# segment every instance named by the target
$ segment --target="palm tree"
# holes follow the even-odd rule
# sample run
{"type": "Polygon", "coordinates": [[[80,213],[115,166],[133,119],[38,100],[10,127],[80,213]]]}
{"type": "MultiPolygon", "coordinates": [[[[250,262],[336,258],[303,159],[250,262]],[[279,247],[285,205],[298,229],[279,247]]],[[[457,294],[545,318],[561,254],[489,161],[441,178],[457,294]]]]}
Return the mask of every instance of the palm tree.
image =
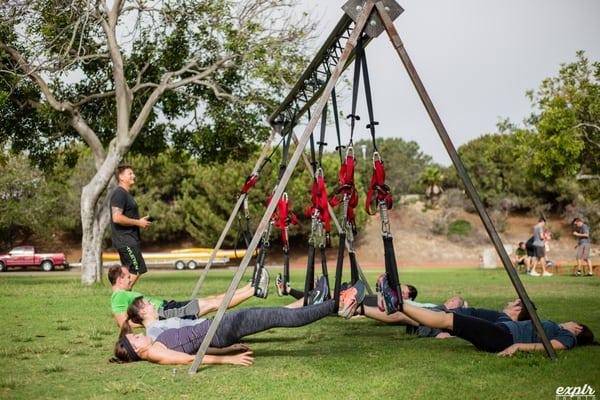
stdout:
{"type": "Polygon", "coordinates": [[[425,195],[432,205],[435,205],[439,200],[443,191],[441,184],[444,178],[443,174],[439,168],[435,166],[429,166],[422,173],[420,178],[420,182],[426,186],[425,195]]]}

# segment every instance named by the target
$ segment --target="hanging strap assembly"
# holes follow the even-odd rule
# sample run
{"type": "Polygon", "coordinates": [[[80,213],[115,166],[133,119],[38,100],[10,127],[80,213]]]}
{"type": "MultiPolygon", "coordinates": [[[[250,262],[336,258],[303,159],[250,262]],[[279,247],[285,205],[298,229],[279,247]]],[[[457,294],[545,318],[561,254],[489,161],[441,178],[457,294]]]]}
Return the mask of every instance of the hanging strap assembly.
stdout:
{"type": "Polygon", "coordinates": [[[355,51],[354,74],[353,80],[352,99],[352,111],[347,117],[351,122],[349,143],[346,149],[346,153],[345,158],[342,162],[339,174],[340,183],[330,201],[332,206],[336,206],[342,203],[342,220],[339,241],[334,292],[335,306],[336,312],[339,308],[339,297],[341,289],[341,281],[343,266],[345,246],[347,240],[351,272],[351,283],[353,284],[359,279],[358,266],[354,249],[354,237],[356,233],[355,214],[354,209],[358,204],[358,195],[356,191],[354,180],[355,159],[353,145],[353,138],[356,122],[361,119],[356,113],[358,95],[362,62],[364,55],[363,40],[362,36],[358,39],[355,51]]]}
{"type": "MultiPolygon", "coordinates": [[[[329,288],[329,282],[326,255],[326,247],[328,243],[330,235],[330,224],[329,203],[325,183],[323,170],[321,166],[323,150],[326,145],[325,138],[327,119],[327,107],[325,107],[321,117],[321,128],[318,152],[315,154],[314,147],[311,148],[311,163],[313,167],[313,180],[311,186],[311,204],[306,210],[306,216],[311,219],[311,231],[309,239],[307,266],[304,289],[304,305],[308,305],[308,300],[309,292],[314,289],[315,267],[314,269],[316,248],[319,248],[321,260],[322,274],[325,278],[329,288]]],[[[313,137],[311,134],[311,144],[313,137]]]]}
{"type": "Polygon", "coordinates": [[[243,240],[245,250],[249,248],[253,235],[252,231],[250,229],[250,214],[248,202],[248,192],[255,186],[259,179],[263,169],[266,165],[272,161],[272,157],[277,150],[279,146],[283,141],[284,137],[282,138],[273,149],[270,153],[256,169],[256,170],[247,177],[241,190],[239,195],[243,197],[242,210],[243,208],[243,215],[239,214],[237,215],[238,221],[238,232],[235,243],[234,253],[237,257],[238,244],[243,240]]]}
{"type": "MultiPolygon", "coordinates": [[[[384,248],[384,256],[386,273],[390,287],[395,291],[397,296],[401,296],[400,284],[392,236],[389,219],[389,210],[393,207],[393,202],[389,186],[385,185],[385,171],[383,161],[377,147],[375,127],[379,124],[374,117],[371,89],[366,56],[364,54],[364,49],[362,48],[363,54],[360,61],[362,68],[369,122],[366,127],[370,132],[373,148],[373,170],[371,182],[368,191],[365,206],[366,211],[369,215],[373,215],[377,212],[372,209],[375,202],[379,210],[382,227],[381,229],[384,248]]],[[[388,315],[400,310],[401,304],[398,300],[396,310],[392,309],[387,310],[388,315]]]]}
{"type": "MultiPolygon", "coordinates": [[[[270,220],[269,225],[262,235],[259,246],[258,254],[253,272],[252,284],[256,288],[260,276],[261,276],[270,247],[270,242],[271,234],[277,218],[272,216],[270,220]]],[[[268,207],[273,194],[276,190],[287,167],[287,160],[292,136],[293,120],[288,130],[282,134],[282,138],[277,146],[265,160],[260,168],[262,169],[266,163],[270,162],[273,155],[281,143],[282,147],[282,158],[278,173],[278,180],[273,191],[268,197],[266,203],[268,207]]],[[[243,188],[249,187],[251,188],[256,182],[257,178],[254,178],[252,175],[246,179],[246,183],[243,188]]],[[[284,260],[288,259],[287,270],[284,263],[284,275],[287,271],[288,278],[289,280],[289,255],[287,256],[284,252],[284,260]]],[[[284,195],[287,199],[287,194],[284,195]]],[[[274,215],[278,214],[277,211],[274,215]]]]}
{"type": "MultiPolygon", "coordinates": [[[[280,228],[284,260],[283,270],[284,292],[289,286],[289,238],[288,229],[289,225],[293,225],[297,224],[298,220],[297,216],[291,211],[291,204],[285,191],[278,202],[276,210],[271,217],[268,229],[265,232],[261,240],[261,251],[263,247],[262,242],[270,243],[270,235],[274,227],[280,228]]],[[[282,155],[281,162],[278,174],[278,180],[272,192],[269,196],[266,203],[268,206],[272,199],[273,194],[276,190],[287,167],[290,144],[292,139],[295,115],[287,132],[282,139],[282,155]]],[[[266,254],[263,258],[263,262],[259,267],[255,269],[264,268],[264,261],[266,254]]],[[[261,254],[259,251],[259,259],[261,254]]]]}

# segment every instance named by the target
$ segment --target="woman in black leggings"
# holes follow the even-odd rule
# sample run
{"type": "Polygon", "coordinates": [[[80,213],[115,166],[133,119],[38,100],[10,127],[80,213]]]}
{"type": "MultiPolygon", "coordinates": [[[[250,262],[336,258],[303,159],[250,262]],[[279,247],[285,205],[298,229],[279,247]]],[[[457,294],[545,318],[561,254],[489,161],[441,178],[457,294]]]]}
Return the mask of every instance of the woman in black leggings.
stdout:
{"type": "MultiPolygon", "coordinates": [[[[211,342],[211,347],[234,350],[243,350],[243,353],[234,355],[206,355],[202,361],[206,364],[226,364],[249,365],[253,363],[252,352],[245,346],[232,347],[243,337],[277,327],[297,327],[306,325],[330,315],[334,310],[334,300],[328,300],[322,303],[294,309],[280,307],[243,309],[225,314],[211,342]]],[[[212,319],[196,325],[167,330],[158,335],[154,342],[150,336],[132,333],[128,323],[124,324],[120,337],[115,347],[116,362],[128,362],[145,360],[161,364],[191,364],[207,333],[212,319]]],[[[352,315],[364,297],[364,285],[360,281],[340,294],[340,313],[352,315]]],[[[146,326],[152,316],[151,304],[142,301],[139,305],[140,315],[129,313],[130,319],[141,318],[146,326]]]]}
{"type": "MultiPolygon", "coordinates": [[[[495,352],[501,355],[511,355],[518,351],[530,351],[545,350],[535,331],[531,320],[521,321],[511,321],[493,322],[472,316],[449,312],[437,312],[405,304],[402,307],[403,313],[420,324],[425,326],[447,330],[453,335],[460,337],[470,342],[480,350],[488,352],[495,352]]],[[[569,349],[577,345],[591,344],[594,340],[593,334],[587,326],[571,321],[560,324],[542,319],[541,324],[554,349],[569,349]]]]}

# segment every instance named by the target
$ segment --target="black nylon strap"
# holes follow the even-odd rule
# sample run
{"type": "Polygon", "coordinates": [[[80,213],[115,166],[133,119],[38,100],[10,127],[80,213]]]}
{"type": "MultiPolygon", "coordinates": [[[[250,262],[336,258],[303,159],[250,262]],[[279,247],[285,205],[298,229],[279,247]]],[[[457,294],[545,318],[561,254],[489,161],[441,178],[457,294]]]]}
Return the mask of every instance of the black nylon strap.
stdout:
{"type": "Polygon", "coordinates": [[[398,310],[388,310],[388,313],[392,313],[395,311],[401,311],[401,307],[402,295],[399,278],[393,243],[393,239],[390,235],[390,237],[383,237],[384,251],[385,263],[388,280],[390,285],[396,292],[398,296],[398,310]]]}
{"type": "Polygon", "coordinates": [[[370,130],[370,133],[372,138],[374,151],[377,151],[375,131],[375,126],[379,124],[378,122],[374,120],[374,115],[372,97],[370,81],[369,76],[367,63],[367,59],[363,48],[363,54],[361,58],[362,67],[363,71],[363,77],[367,107],[368,111],[369,118],[369,122],[366,127],[370,130]]]}
{"type": "Polygon", "coordinates": [[[346,234],[342,231],[339,235],[339,243],[337,260],[335,277],[334,288],[334,302],[335,300],[334,312],[338,313],[339,307],[339,300],[341,289],[342,272],[343,268],[344,256],[345,248],[346,234]]]}
{"type": "Polygon", "coordinates": [[[322,157],[324,148],[327,144],[325,141],[325,136],[327,124],[327,117],[328,109],[327,104],[322,112],[321,121],[320,140],[316,143],[319,145],[317,158],[315,166],[313,168],[313,172],[316,173],[316,167],[320,167],[322,162],[322,157]]]}
{"type": "MultiPolygon", "coordinates": [[[[314,136],[314,132],[311,132],[310,139],[310,148],[311,160],[311,164],[313,171],[313,176],[315,171],[316,173],[317,164],[315,148],[314,136]]],[[[311,119],[311,113],[309,108],[307,111],[307,115],[309,122],[311,119]]]]}
{"type": "Polygon", "coordinates": [[[332,104],[334,116],[334,119],[336,130],[338,145],[336,149],[338,152],[340,163],[343,161],[342,151],[344,147],[341,143],[341,139],[339,119],[339,113],[337,103],[337,96],[334,87],[332,90],[332,104]]]}
{"type": "Polygon", "coordinates": [[[293,133],[292,126],[282,139],[283,146],[282,147],[282,158],[278,175],[278,183],[280,182],[283,175],[287,167],[288,156],[289,154],[289,150],[293,133]]]}
{"type": "Polygon", "coordinates": [[[304,289],[304,300],[303,304],[304,306],[308,305],[308,298],[310,291],[314,289],[314,278],[315,252],[315,248],[313,244],[309,244],[308,258],[304,289]]]}
{"type": "Polygon", "coordinates": [[[353,137],[355,128],[355,122],[361,118],[356,114],[357,103],[360,80],[361,69],[362,63],[362,59],[364,55],[363,41],[362,36],[358,39],[355,51],[355,55],[354,72],[352,94],[352,109],[351,113],[346,117],[351,119],[351,128],[349,144],[352,145],[353,141],[353,137]]]}

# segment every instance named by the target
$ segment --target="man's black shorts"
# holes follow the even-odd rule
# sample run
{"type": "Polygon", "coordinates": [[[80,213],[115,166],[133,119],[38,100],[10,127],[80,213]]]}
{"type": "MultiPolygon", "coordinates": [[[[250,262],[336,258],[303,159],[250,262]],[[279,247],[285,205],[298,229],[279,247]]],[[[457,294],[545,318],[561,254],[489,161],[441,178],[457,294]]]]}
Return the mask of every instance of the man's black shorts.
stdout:
{"type": "Polygon", "coordinates": [[[543,246],[534,246],[534,256],[539,259],[545,257],[545,247],[543,246]]]}
{"type": "Polygon", "coordinates": [[[130,273],[135,274],[142,274],[147,272],[147,268],[140,249],[135,246],[127,246],[118,249],[118,251],[122,265],[127,267],[130,273]]]}
{"type": "Polygon", "coordinates": [[[535,251],[534,246],[527,246],[526,249],[528,258],[529,257],[534,257],[535,255],[535,251]]]}

